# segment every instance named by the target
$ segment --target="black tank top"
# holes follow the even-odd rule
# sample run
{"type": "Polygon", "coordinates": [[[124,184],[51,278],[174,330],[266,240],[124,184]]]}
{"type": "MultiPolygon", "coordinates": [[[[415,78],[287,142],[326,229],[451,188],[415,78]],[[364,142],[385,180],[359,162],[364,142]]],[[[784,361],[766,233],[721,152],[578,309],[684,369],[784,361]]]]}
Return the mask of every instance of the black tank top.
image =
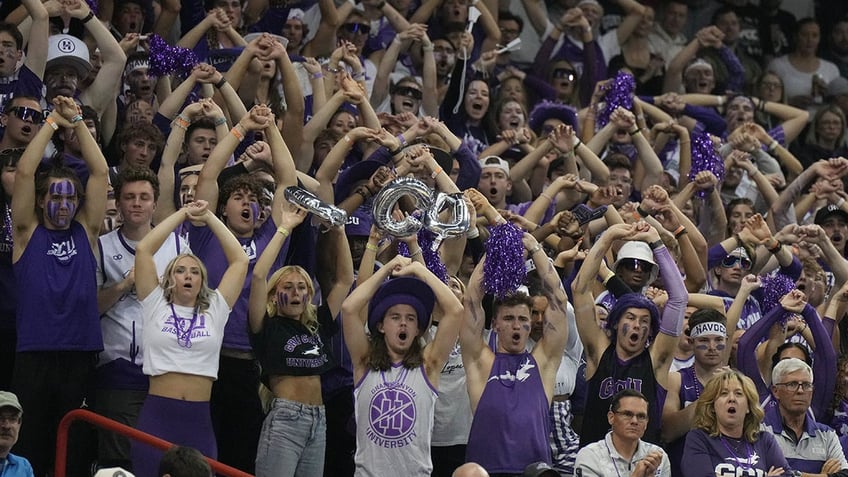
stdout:
{"type": "Polygon", "coordinates": [[[649,402],[649,422],[643,440],[659,445],[660,415],[667,391],[656,383],[650,353],[646,350],[628,361],[620,361],[615,354],[615,344],[610,344],[603,354],[594,375],[589,379],[587,389],[587,398],[581,435],[580,447],[603,439],[610,428],[607,417],[613,395],[625,389],[633,389],[645,395],[649,402]]]}

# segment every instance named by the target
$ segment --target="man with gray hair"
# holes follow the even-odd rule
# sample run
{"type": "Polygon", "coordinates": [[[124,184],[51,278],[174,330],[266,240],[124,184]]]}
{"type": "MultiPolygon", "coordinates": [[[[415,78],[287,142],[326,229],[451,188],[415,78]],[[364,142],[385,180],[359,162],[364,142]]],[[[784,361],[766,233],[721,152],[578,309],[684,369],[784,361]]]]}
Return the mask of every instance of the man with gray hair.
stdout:
{"type": "Polygon", "coordinates": [[[848,465],[836,432],[826,425],[817,423],[809,411],[811,403],[814,384],[812,368],[799,358],[789,358],[780,361],[772,370],[772,392],[778,404],[767,409],[764,416],[763,429],[772,432],[792,469],[794,477],[809,476],[848,477],[848,465]]]}
{"type": "Polygon", "coordinates": [[[33,468],[26,458],[12,454],[11,449],[16,444],[22,421],[22,408],[16,395],[10,392],[0,391],[0,475],[7,477],[30,477],[34,475],[33,468]]]}

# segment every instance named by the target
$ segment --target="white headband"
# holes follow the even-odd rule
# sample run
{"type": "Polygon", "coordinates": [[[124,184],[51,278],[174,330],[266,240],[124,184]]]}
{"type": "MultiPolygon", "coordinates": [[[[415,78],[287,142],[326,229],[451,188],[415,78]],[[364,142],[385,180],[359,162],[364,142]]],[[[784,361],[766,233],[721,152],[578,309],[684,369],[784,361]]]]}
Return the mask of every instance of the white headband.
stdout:
{"type": "Polygon", "coordinates": [[[692,338],[696,338],[702,336],[721,336],[725,337],[727,336],[725,324],[717,322],[703,322],[691,328],[689,336],[692,338]]]}

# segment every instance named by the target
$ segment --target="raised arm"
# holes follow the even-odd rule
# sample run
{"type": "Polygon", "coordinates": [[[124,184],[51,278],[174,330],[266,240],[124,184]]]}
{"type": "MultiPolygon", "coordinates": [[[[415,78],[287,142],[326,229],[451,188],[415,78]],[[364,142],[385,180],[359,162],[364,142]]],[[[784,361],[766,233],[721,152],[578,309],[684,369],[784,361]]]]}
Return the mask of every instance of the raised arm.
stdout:
{"type": "Polygon", "coordinates": [[[380,286],[392,273],[411,263],[409,258],[397,255],[367,280],[356,288],[344,301],[342,305],[342,321],[345,341],[354,366],[354,382],[358,382],[367,370],[365,360],[369,349],[369,341],[365,331],[368,315],[369,301],[380,286]]]}
{"type": "Polygon", "coordinates": [[[549,302],[549,306],[545,314],[545,321],[543,335],[537,345],[542,352],[542,361],[539,363],[539,357],[534,353],[540,368],[555,372],[558,368],[568,339],[568,298],[562,284],[560,277],[553,264],[544,253],[541,245],[529,234],[525,232],[523,239],[524,244],[542,280],[542,289],[549,302]]]}
{"type": "Polygon", "coordinates": [[[226,135],[215,147],[200,172],[195,196],[199,200],[204,200],[212,204],[217,204],[218,198],[218,188],[217,179],[219,174],[225,167],[228,160],[237,146],[244,138],[248,131],[263,130],[272,117],[268,107],[261,105],[257,105],[234,126],[230,134],[226,135]]]}
{"type": "Polygon", "coordinates": [[[237,238],[217,216],[211,210],[206,210],[205,214],[198,217],[193,215],[191,220],[199,220],[205,223],[217,238],[221,245],[229,265],[222,277],[217,288],[231,309],[239,297],[243,288],[249,263],[249,259],[237,238]]]}
{"type": "MultiPolygon", "coordinates": [[[[96,45],[100,50],[103,61],[100,69],[92,84],[79,96],[82,103],[92,107],[101,116],[109,105],[115,101],[121,84],[126,60],[126,55],[120,45],[101,21],[88,21],[84,23],[87,32],[95,41],[96,45]]],[[[74,8],[69,8],[68,12],[72,17],[84,20],[92,12],[85,1],[79,1],[74,8]]]]}
{"type": "Polygon", "coordinates": [[[190,204],[176,211],[151,230],[136,246],[134,271],[136,294],[139,300],[144,300],[159,284],[159,276],[153,256],[164,243],[174,230],[186,220],[196,218],[190,214],[205,214],[207,205],[205,201],[199,201],[190,204]]]}
{"type": "Polygon", "coordinates": [[[37,77],[43,78],[45,69],[48,46],[49,24],[49,19],[47,10],[41,2],[37,0],[22,0],[22,4],[26,7],[32,22],[29,32],[27,44],[27,52],[25,64],[37,77]]]}
{"type": "Polygon", "coordinates": [[[615,240],[624,240],[636,233],[636,225],[617,224],[610,227],[600,237],[591,248],[586,258],[582,264],[572,285],[572,294],[577,320],[577,329],[584,346],[587,361],[586,374],[587,379],[593,375],[604,351],[610,344],[610,340],[603,330],[598,326],[595,315],[594,298],[592,294],[592,285],[595,281],[603,259],[615,240]]]}
{"type": "Polygon", "coordinates": [[[277,215],[279,226],[277,230],[254,265],[251,278],[251,287],[249,299],[249,325],[251,333],[259,333],[262,329],[267,307],[267,298],[268,286],[267,279],[282,247],[293,229],[302,222],[306,215],[306,211],[295,207],[289,203],[280,208],[274,209],[273,213],[277,215]]]}

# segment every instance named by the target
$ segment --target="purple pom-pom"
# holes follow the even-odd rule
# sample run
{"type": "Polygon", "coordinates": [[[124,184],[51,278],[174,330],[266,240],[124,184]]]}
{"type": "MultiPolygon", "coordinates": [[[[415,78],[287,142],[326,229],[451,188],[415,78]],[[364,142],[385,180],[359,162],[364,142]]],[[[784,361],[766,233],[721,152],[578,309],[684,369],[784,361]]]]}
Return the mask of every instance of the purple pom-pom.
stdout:
{"type": "Polygon", "coordinates": [[[526,278],[525,260],[523,255],[524,247],[522,240],[524,232],[512,223],[507,222],[490,228],[490,236],[486,244],[486,259],[483,271],[483,285],[485,292],[500,298],[513,293],[523,284],[526,278]]]}
{"type": "MultiPolygon", "coordinates": [[[[690,145],[691,149],[691,168],[688,176],[690,181],[693,181],[696,175],[702,171],[711,171],[716,177],[720,183],[723,181],[725,174],[724,162],[718,154],[712,141],[707,133],[696,131],[692,131],[690,145]]],[[[695,193],[701,198],[705,198],[709,191],[699,190],[695,193]]]]}
{"type": "Polygon", "coordinates": [[[194,52],[189,49],[170,45],[162,38],[155,34],[150,36],[149,67],[149,75],[159,77],[175,73],[183,74],[189,72],[199,62],[194,52]]]}
{"type": "Polygon", "coordinates": [[[760,300],[761,310],[764,316],[775,307],[780,305],[780,299],[792,290],[796,288],[796,284],[791,278],[784,274],[777,272],[772,274],[761,276],[761,287],[762,297],[760,300]]]}
{"type": "MultiPolygon", "coordinates": [[[[437,250],[432,250],[432,244],[434,240],[434,235],[426,229],[422,228],[417,235],[418,242],[426,268],[442,281],[447,283],[448,279],[447,268],[441,260],[437,250]]],[[[406,243],[402,241],[398,241],[398,253],[403,256],[410,257],[410,252],[406,243]]]]}
{"type": "Polygon", "coordinates": [[[605,96],[605,108],[597,115],[597,126],[600,128],[606,125],[609,121],[610,115],[619,107],[632,111],[633,103],[633,95],[636,85],[634,77],[630,74],[620,70],[613,80],[607,86],[607,92],[605,96]]]}
{"type": "Polygon", "coordinates": [[[85,0],[88,5],[92,13],[94,13],[96,17],[97,16],[99,12],[99,7],[97,1],[98,0],[85,0]]]}

